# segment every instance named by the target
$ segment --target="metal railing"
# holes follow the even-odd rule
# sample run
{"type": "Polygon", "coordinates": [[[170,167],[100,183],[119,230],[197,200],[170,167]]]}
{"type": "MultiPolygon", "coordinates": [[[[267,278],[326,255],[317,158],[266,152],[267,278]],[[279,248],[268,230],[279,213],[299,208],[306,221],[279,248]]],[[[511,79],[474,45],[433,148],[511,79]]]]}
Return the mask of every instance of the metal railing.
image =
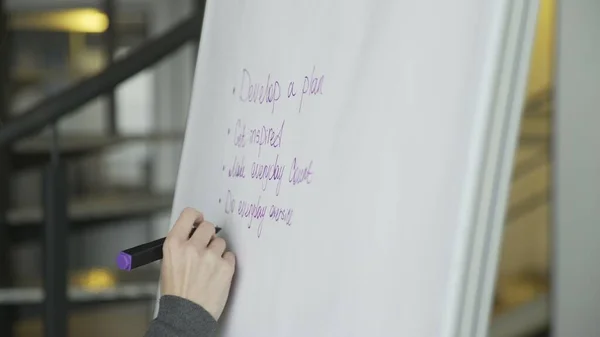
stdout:
{"type": "MultiPolygon", "coordinates": [[[[8,287],[12,285],[12,271],[10,267],[10,249],[9,230],[6,215],[6,211],[9,206],[10,163],[10,154],[6,147],[0,147],[0,267],[4,269],[0,271],[0,287],[8,287]]],[[[0,119],[4,123],[8,114],[8,97],[9,63],[10,47],[8,29],[8,16],[4,13],[1,0],[0,1],[0,119]]],[[[12,323],[14,320],[14,313],[10,307],[0,307],[0,336],[13,336],[12,323]]]]}
{"type": "MultiPolygon", "coordinates": [[[[107,68],[96,75],[84,80],[57,94],[44,99],[22,115],[11,120],[4,120],[0,128],[0,269],[0,287],[11,287],[10,265],[8,257],[10,246],[8,224],[6,216],[9,206],[9,178],[11,167],[11,148],[15,141],[37,134],[50,126],[52,130],[53,140],[51,147],[51,159],[44,171],[43,177],[44,229],[44,306],[44,333],[46,337],[64,337],[68,335],[68,311],[67,282],[69,221],[66,188],[66,171],[64,163],[60,158],[59,137],[57,123],[60,119],[74,113],[77,108],[102,95],[114,93],[114,87],[143,70],[157,63],[189,42],[199,41],[204,13],[204,4],[202,0],[193,15],[176,25],[161,36],[151,39],[121,59],[110,62],[107,68]]],[[[6,118],[8,109],[6,88],[8,67],[6,62],[8,55],[5,48],[0,58],[0,90],[0,117],[6,118]]],[[[14,314],[9,307],[0,305],[0,336],[11,336],[13,330],[14,314]]],[[[7,30],[5,17],[0,9],[0,33],[7,30]]]]}
{"type": "MultiPolygon", "coordinates": [[[[527,120],[537,119],[547,126],[549,131],[551,123],[551,113],[553,102],[553,93],[552,89],[547,89],[533,95],[528,98],[523,111],[522,122],[519,147],[526,146],[533,146],[537,150],[532,156],[515,167],[512,176],[512,188],[520,181],[530,179],[532,174],[544,167],[550,165],[552,159],[551,157],[550,134],[534,135],[527,134],[523,124],[527,120]]],[[[534,193],[516,203],[511,205],[507,211],[506,224],[516,223],[516,222],[547,204],[551,199],[551,190],[550,181],[548,181],[546,190],[534,193]]]]}
{"type": "Polygon", "coordinates": [[[84,80],[57,94],[49,97],[41,101],[28,111],[13,120],[3,124],[0,130],[0,147],[36,133],[55,122],[59,119],[75,112],[75,110],[91,100],[112,91],[114,87],[143,70],[153,65],[182,46],[189,41],[198,39],[202,24],[202,15],[195,15],[176,26],[162,36],[150,40],[122,59],[115,61],[103,71],[96,75],[84,80]]]}

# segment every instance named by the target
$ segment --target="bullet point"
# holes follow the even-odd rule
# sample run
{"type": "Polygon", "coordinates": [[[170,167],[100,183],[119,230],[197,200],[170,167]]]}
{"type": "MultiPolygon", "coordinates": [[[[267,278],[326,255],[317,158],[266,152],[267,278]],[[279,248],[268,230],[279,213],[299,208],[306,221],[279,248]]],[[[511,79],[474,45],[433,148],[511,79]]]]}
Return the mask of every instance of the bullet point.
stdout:
{"type": "Polygon", "coordinates": [[[221,198],[219,198],[218,202],[221,203],[221,198]]]}
{"type": "Polygon", "coordinates": [[[223,172],[225,169],[225,165],[223,165],[222,168],[223,172]]]}
{"type": "Polygon", "coordinates": [[[230,129],[228,129],[227,132],[228,136],[230,133],[230,129]]]}
{"type": "Polygon", "coordinates": [[[233,87],[232,94],[235,94],[235,87],[233,87]]]}

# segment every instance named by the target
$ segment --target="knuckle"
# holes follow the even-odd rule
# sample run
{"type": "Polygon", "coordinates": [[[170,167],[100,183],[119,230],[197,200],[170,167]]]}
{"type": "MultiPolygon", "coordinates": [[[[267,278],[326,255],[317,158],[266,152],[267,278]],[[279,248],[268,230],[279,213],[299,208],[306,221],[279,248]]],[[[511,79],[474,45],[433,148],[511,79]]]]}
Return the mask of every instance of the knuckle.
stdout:
{"type": "Polygon", "coordinates": [[[192,245],[186,245],[184,249],[184,254],[188,257],[198,257],[200,254],[198,248],[197,248],[192,245]]]}
{"type": "Polygon", "coordinates": [[[202,260],[204,264],[212,269],[218,264],[219,256],[214,252],[210,250],[206,250],[202,255],[202,260]]]}
{"type": "Polygon", "coordinates": [[[209,261],[217,261],[219,257],[216,252],[215,252],[211,250],[206,250],[204,254],[205,259],[209,261]]]}
{"type": "Polygon", "coordinates": [[[166,249],[171,249],[175,247],[176,245],[176,240],[174,240],[171,236],[167,236],[163,245],[163,251],[166,249]]]}

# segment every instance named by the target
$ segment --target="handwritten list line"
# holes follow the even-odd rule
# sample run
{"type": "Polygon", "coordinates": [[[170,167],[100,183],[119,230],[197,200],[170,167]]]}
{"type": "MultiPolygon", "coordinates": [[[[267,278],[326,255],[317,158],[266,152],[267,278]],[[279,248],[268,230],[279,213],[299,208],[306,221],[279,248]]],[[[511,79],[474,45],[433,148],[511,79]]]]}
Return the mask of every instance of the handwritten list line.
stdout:
{"type": "Polygon", "coordinates": [[[227,135],[231,141],[234,151],[231,159],[222,164],[222,170],[229,186],[225,196],[218,199],[219,204],[223,204],[225,214],[235,216],[245,222],[247,229],[256,228],[257,238],[261,237],[265,220],[274,223],[282,223],[288,226],[292,225],[295,211],[294,206],[282,205],[277,202],[264,202],[265,193],[274,193],[275,200],[281,197],[282,187],[286,185],[296,188],[301,185],[311,185],[315,174],[313,159],[303,159],[297,156],[287,156],[290,150],[286,151],[284,137],[291,129],[284,132],[287,126],[286,121],[280,114],[284,112],[280,100],[297,100],[296,108],[291,109],[300,114],[307,99],[323,95],[323,87],[325,75],[316,74],[316,66],[312,66],[312,72],[300,78],[301,87],[291,80],[285,85],[271,73],[260,76],[253,75],[249,69],[243,67],[239,84],[231,89],[232,95],[236,95],[241,104],[265,105],[271,110],[269,115],[254,115],[245,113],[235,120],[235,124],[227,129],[227,135]],[[235,190],[253,191],[252,182],[258,182],[260,187],[254,197],[236,199],[235,190]],[[263,78],[262,82],[253,82],[253,78],[263,78]]]}

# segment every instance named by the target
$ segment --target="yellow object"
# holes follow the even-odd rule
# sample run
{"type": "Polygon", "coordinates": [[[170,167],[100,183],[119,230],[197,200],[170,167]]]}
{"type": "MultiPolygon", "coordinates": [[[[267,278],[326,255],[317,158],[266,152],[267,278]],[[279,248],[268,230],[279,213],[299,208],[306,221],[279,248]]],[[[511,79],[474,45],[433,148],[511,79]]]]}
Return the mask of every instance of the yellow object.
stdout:
{"type": "Polygon", "coordinates": [[[55,31],[90,33],[102,33],[108,28],[109,22],[107,15],[99,10],[90,8],[88,9],[76,9],[30,13],[18,13],[11,15],[9,25],[12,29],[55,31]]]}
{"type": "Polygon", "coordinates": [[[82,287],[88,290],[92,291],[96,291],[103,290],[109,288],[114,287],[116,283],[115,275],[108,270],[104,269],[91,269],[83,274],[79,280],[82,287]]]}
{"type": "Polygon", "coordinates": [[[534,95],[540,93],[553,87],[554,38],[555,12],[555,0],[541,0],[538,17],[534,43],[531,58],[527,90],[528,96],[534,95]]]}

